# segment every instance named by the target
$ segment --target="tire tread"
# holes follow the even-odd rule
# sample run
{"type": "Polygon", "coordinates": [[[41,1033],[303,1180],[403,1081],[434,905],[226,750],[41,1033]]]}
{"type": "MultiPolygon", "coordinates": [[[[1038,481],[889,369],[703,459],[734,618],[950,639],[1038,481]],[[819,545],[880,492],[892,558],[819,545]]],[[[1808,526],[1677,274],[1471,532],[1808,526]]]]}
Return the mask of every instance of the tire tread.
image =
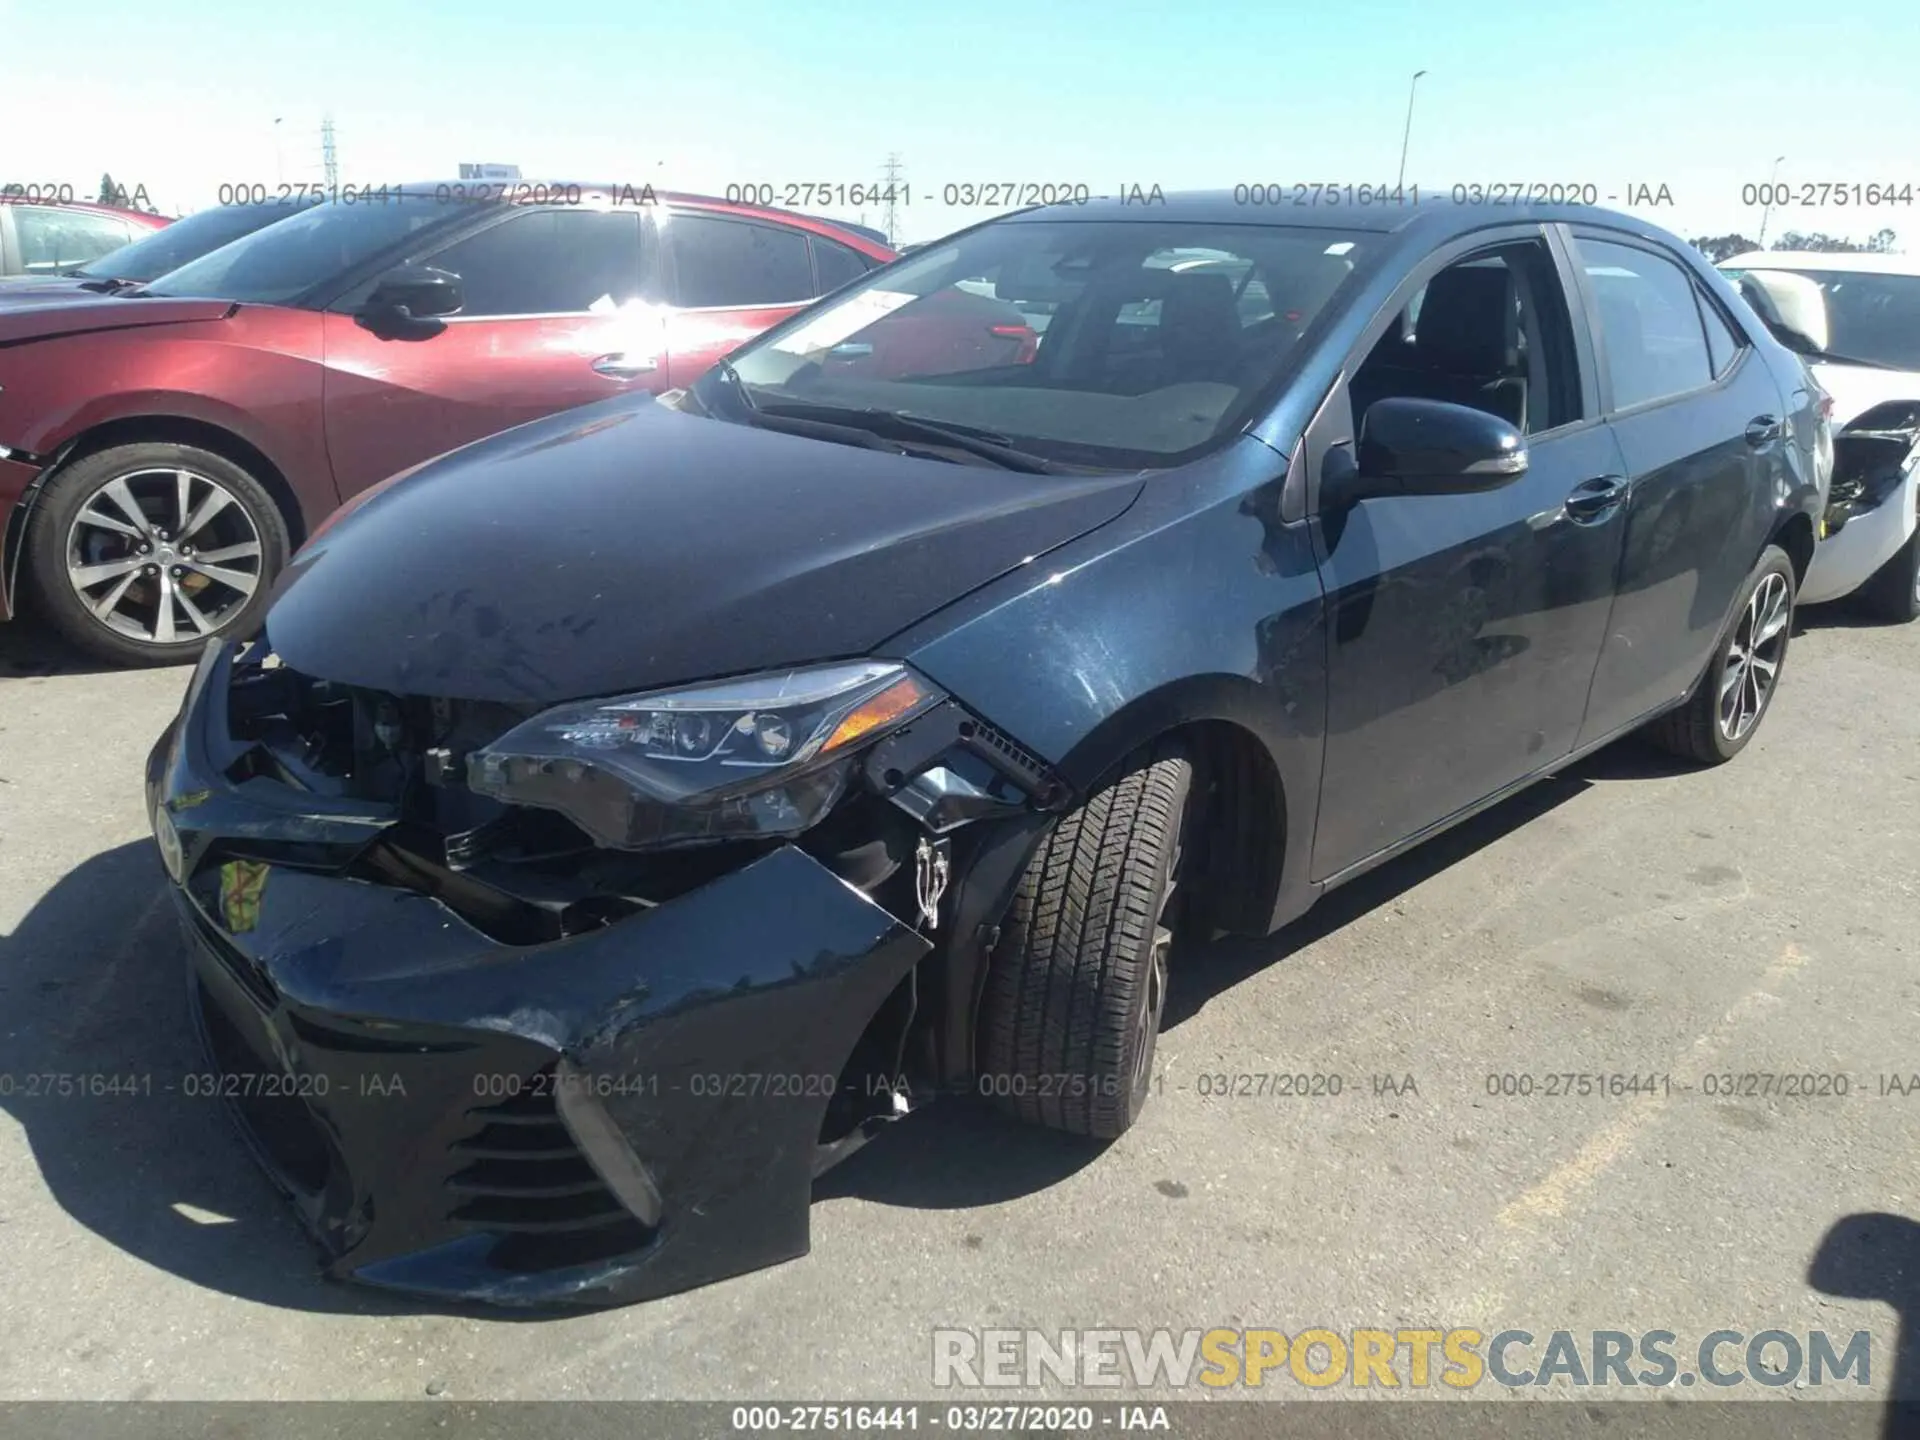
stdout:
{"type": "Polygon", "coordinates": [[[1112,1138],[1131,1124],[1131,1021],[1167,871],[1192,782],[1192,763],[1178,745],[1165,744],[1133,757],[1113,781],[1095,790],[1044,838],[1021,878],[990,967],[982,1007],[982,1073],[1025,1078],[1029,1083],[1023,1094],[994,1095],[997,1104],[1024,1120],[1071,1133],[1112,1138]],[[1086,1076],[1088,1083],[1077,1094],[1047,1077],[1086,1076]]]}

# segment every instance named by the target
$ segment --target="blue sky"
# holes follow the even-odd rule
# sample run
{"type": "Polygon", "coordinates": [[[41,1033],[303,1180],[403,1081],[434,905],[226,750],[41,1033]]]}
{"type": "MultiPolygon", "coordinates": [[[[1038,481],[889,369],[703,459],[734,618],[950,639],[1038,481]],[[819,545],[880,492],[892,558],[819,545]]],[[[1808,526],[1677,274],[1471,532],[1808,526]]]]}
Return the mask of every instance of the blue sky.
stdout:
{"type": "MultiPolygon", "coordinates": [[[[1778,154],[1784,181],[1920,181],[1920,78],[1913,69],[1911,0],[1767,0],[1694,10],[1651,0],[1503,5],[1483,0],[1362,0],[1310,5],[1194,0],[1153,4],[980,0],[961,5],[574,0],[547,6],[480,0],[407,6],[347,0],[295,8],[220,0],[57,7],[48,0],[0,0],[0,51],[36,62],[6,65],[9,124],[0,133],[0,181],[68,181],[89,194],[105,169],[175,212],[212,204],[221,183],[319,179],[319,117],[333,114],[342,180],[365,183],[449,175],[462,159],[516,163],[525,170],[718,190],[733,181],[874,181],[889,150],[901,153],[914,193],[901,238],[927,239],[981,215],[940,205],[944,184],[1000,180],[1200,188],[1261,181],[1390,181],[1398,164],[1410,74],[1421,68],[1408,181],[1592,181],[1606,194],[1666,184],[1676,204],[1641,213],[1683,233],[1758,230],[1758,209],[1741,205],[1741,183],[1765,180],[1778,154]]],[[[1771,226],[1865,234],[1890,225],[1909,249],[1920,241],[1917,207],[1775,212],[1771,226]]]]}

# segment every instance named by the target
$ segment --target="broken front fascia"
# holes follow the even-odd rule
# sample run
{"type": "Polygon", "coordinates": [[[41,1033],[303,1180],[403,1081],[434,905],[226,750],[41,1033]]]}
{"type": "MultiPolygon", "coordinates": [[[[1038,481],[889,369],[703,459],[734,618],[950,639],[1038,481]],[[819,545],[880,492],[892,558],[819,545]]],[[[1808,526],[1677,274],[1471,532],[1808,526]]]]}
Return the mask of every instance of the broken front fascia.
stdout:
{"type": "Polygon", "coordinates": [[[1855,419],[1835,436],[1835,466],[1823,522],[1823,536],[1835,535],[1853,518],[1877,508],[1899,489],[1909,470],[1920,461],[1920,400],[1885,402],[1855,419]]]}
{"type": "MultiPolygon", "coordinates": [[[[181,714],[148,761],[148,802],[190,949],[195,1007],[209,1051],[226,1077],[251,1146],[300,1211],[334,1275],[415,1293],[512,1304],[619,1303],[668,1293],[805,1253],[812,1176],[873,1130],[872,1114],[827,1147],[822,1130],[867,1025],[934,949],[911,906],[939,911],[938,885],[891,910],[794,843],[772,845],[739,867],[640,911],[545,944],[505,944],[424,892],[365,882],[351,868],[400,823],[391,806],[305,792],[251,760],[226,721],[234,654],[216,641],[193,678],[181,714]]],[[[894,803],[869,795],[886,812],[920,816],[922,880],[937,874],[947,831],[988,810],[993,788],[971,762],[991,753],[1001,776],[1030,760],[949,701],[873,748],[863,771],[894,803]],[[918,784],[939,770],[960,783],[918,784]]],[[[1047,818],[1027,808],[1022,830],[1047,818]]]]}

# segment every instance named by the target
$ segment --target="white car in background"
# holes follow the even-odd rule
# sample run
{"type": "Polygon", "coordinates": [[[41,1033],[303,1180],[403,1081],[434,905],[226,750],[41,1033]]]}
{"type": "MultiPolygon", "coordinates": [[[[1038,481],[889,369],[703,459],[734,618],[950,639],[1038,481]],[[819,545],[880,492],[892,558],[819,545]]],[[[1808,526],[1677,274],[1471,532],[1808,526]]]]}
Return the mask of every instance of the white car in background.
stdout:
{"type": "Polygon", "coordinates": [[[1805,604],[1852,597],[1860,608],[1881,618],[1903,622],[1920,614],[1920,382],[1920,258],[1884,254],[1758,251],[1726,259],[1719,266],[1783,343],[1799,351],[1817,382],[1832,396],[1835,455],[1823,536],[1797,598],[1805,604]]]}

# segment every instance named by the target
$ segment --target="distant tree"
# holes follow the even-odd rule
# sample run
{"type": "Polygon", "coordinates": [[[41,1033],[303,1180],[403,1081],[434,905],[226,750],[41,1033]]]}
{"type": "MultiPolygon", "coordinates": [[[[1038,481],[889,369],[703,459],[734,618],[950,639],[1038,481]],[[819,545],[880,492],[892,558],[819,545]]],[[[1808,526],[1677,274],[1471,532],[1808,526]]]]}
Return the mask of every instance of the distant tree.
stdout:
{"type": "Polygon", "coordinates": [[[1881,235],[1887,236],[1886,245],[1892,245],[1893,233],[1889,230],[1884,230],[1872,240],[1864,243],[1819,232],[1785,231],[1771,248],[1775,250],[1833,253],[1859,253],[1873,251],[1881,235]]]}
{"type": "Polygon", "coordinates": [[[103,172],[99,184],[97,199],[100,204],[114,204],[114,198],[117,192],[117,188],[110,172],[103,172]]]}
{"type": "Polygon", "coordinates": [[[1697,237],[1688,242],[1713,262],[1718,263],[1734,256],[1761,248],[1758,243],[1739,233],[1731,233],[1712,237],[1697,237]]]}
{"type": "Polygon", "coordinates": [[[1869,253],[1889,253],[1893,251],[1897,242],[1896,233],[1890,228],[1882,228],[1867,240],[1866,248],[1869,253]]]}

